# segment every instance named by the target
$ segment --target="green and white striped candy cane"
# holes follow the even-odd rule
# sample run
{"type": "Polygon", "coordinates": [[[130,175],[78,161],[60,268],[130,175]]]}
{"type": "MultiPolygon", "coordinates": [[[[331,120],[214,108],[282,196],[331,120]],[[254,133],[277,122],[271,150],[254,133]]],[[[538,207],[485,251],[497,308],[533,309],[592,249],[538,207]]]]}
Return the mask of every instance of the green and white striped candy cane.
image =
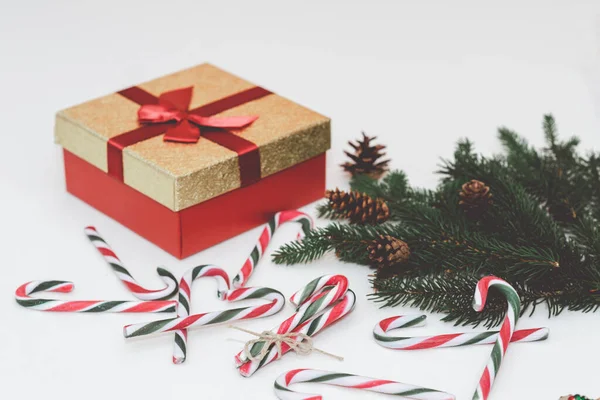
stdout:
{"type": "Polygon", "coordinates": [[[352,374],[310,369],[296,369],[283,374],[276,379],[274,386],[274,390],[277,397],[281,400],[323,400],[321,395],[296,392],[291,390],[288,386],[298,383],[318,383],[363,390],[397,396],[407,399],[420,400],[454,400],[455,396],[451,394],[436,390],[402,383],[395,381],[371,378],[352,374]]]}

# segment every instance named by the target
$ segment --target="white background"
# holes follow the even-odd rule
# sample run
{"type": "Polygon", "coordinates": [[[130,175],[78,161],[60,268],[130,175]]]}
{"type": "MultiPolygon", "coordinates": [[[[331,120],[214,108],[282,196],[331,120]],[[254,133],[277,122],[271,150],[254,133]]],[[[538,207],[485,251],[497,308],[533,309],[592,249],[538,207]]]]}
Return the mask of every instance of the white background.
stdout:
{"type": "MultiPolygon", "coordinates": [[[[200,263],[219,263],[232,274],[239,268],[257,239],[258,228],[180,262],[65,192],[60,149],[53,144],[53,116],[56,110],[207,60],[333,118],[333,146],[328,163],[328,186],[347,186],[347,178],[338,168],[347,139],[358,137],[363,129],[388,145],[393,167],[406,170],[413,184],[432,188],[438,179],[433,174],[440,157],[451,155],[455,141],[463,135],[474,139],[480,151],[490,154],[500,150],[494,131],[502,124],[526,135],[534,145],[542,145],[541,121],[543,113],[553,112],[564,135],[579,134],[584,148],[600,150],[600,16],[599,1],[427,1],[302,2],[262,1],[239,2],[167,1],[0,1],[0,246],[2,253],[0,288],[0,397],[80,399],[135,398],[272,399],[272,381],[282,372],[299,367],[331,369],[427,386],[455,393],[460,400],[470,398],[490,352],[491,346],[400,353],[378,347],[371,338],[372,325],[386,316],[417,311],[405,308],[381,309],[365,298],[370,291],[365,267],[337,262],[332,256],[307,266],[278,267],[263,259],[251,283],[277,288],[288,295],[309,279],[328,273],[346,273],[360,300],[353,315],[316,338],[316,346],[347,357],[343,364],[318,354],[303,358],[291,354],[248,379],[240,378],[231,361],[246,335],[220,326],[196,330],[190,333],[188,362],[177,367],[171,364],[172,336],[168,335],[134,341],[123,340],[120,327],[128,323],[152,320],[152,315],[98,315],[41,313],[22,309],[12,300],[15,287],[33,279],[68,279],[77,283],[71,299],[131,299],[82,233],[84,225],[95,224],[135,276],[146,286],[160,286],[153,267],[164,264],[178,275],[200,263]]],[[[571,392],[600,396],[598,373],[600,317],[596,314],[566,313],[549,321],[542,309],[535,317],[521,320],[518,327],[549,326],[552,337],[545,343],[511,345],[490,399],[554,399],[571,392]]],[[[213,310],[227,307],[214,298],[214,283],[204,280],[195,285],[193,310],[213,310]]],[[[385,398],[380,395],[322,387],[306,387],[331,399],[385,398]]],[[[460,331],[433,314],[427,327],[410,330],[411,335],[460,331]]],[[[289,305],[282,314],[242,324],[245,328],[260,330],[274,326],[292,311],[289,305]]],[[[271,249],[293,238],[297,227],[287,225],[277,234],[271,249]]]]}

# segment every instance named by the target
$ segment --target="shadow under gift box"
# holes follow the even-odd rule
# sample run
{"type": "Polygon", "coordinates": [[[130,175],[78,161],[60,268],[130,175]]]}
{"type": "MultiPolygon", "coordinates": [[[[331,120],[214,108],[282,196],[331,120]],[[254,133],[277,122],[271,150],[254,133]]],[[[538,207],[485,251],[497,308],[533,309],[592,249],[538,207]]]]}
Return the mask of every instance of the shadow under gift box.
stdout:
{"type": "MultiPolygon", "coordinates": [[[[322,197],[325,189],[325,153],[330,145],[330,119],[274,94],[228,109],[215,115],[259,115],[258,119],[251,125],[233,133],[256,144],[258,148],[261,180],[245,185],[241,181],[236,154],[202,137],[197,143],[183,144],[164,143],[161,135],[123,149],[123,177],[119,179],[108,174],[107,147],[109,140],[139,125],[136,112],[139,105],[113,94],[57,113],[56,142],[63,146],[66,183],[69,192],[178,258],[184,258],[266,222],[278,211],[297,208],[322,197]]],[[[208,63],[136,86],[157,97],[165,91],[177,89],[184,85],[194,87],[191,108],[199,107],[255,86],[208,63]]]]}

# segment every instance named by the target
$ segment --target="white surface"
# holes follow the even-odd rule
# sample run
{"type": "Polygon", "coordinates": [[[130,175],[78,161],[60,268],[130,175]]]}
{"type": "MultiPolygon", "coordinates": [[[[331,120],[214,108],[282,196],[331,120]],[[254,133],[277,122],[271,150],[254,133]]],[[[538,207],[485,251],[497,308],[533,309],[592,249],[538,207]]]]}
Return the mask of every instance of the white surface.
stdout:
{"type": "MultiPolygon", "coordinates": [[[[131,298],[81,231],[86,224],[95,224],[137,278],[148,286],[160,284],[153,267],[163,264],[178,274],[199,263],[217,263],[233,274],[247,256],[259,234],[258,228],[181,262],[64,192],[61,151],[52,142],[53,117],[55,110],[207,60],[332,117],[334,150],[329,153],[328,186],[346,186],[346,179],[338,167],[346,140],[357,137],[362,128],[388,145],[393,167],[406,170],[413,184],[432,187],[438,179],[432,174],[440,156],[450,156],[458,136],[470,136],[484,153],[499,151],[494,129],[503,124],[527,135],[536,145],[542,144],[541,114],[553,111],[563,134],[579,134],[584,147],[600,150],[600,44],[600,4],[596,1],[504,1],[492,6],[475,1],[385,2],[254,1],[237,3],[188,1],[0,1],[0,106],[2,120],[0,212],[2,249],[0,356],[1,397],[78,399],[135,398],[272,399],[272,382],[281,372],[300,367],[330,369],[424,385],[455,393],[459,399],[470,399],[491,348],[479,347],[400,353],[378,347],[371,338],[371,326],[386,316],[417,311],[405,308],[380,310],[364,297],[370,292],[367,268],[335,262],[333,256],[308,266],[278,267],[263,259],[251,283],[275,287],[289,296],[300,284],[324,273],[345,273],[360,298],[354,314],[316,339],[316,346],[347,357],[343,364],[316,353],[304,359],[291,354],[244,380],[233,367],[232,358],[242,345],[227,338],[246,339],[245,335],[219,326],[190,332],[189,361],[179,367],[171,364],[172,335],[125,342],[120,328],[127,323],[152,320],[153,316],[55,314],[28,311],[14,304],[13,290],[23,282],[35,279],[69,279],[77,284],[71,299],[131,298]]],[[[555,399],[572,391],[600,397],[598,374],[600,315],[567,313],[548,321],[541,309],[534,318],[521,320],[519,327],[549,326],[552,337],[545,343],[512,345],[489,399],[555,399]]],[[[214,284],[205,279],[194,287],[193,310],[212,310],[227,306],[214,299],[214,284]]],[[[385,396],[312,385],[307,390],[323,393],[329,399],[381,398],[385,396]]],[[[289,305],[283,314],[242,324],[246,329],[260,330],[274,326],[292,311],[289,305]]],[[[431,317],[428,327],[412,331],[423,335],[461,330],[431,317]]],[[[271,250],[294,237],[295,227],[287,226],[276,237],[271,250]]]]}

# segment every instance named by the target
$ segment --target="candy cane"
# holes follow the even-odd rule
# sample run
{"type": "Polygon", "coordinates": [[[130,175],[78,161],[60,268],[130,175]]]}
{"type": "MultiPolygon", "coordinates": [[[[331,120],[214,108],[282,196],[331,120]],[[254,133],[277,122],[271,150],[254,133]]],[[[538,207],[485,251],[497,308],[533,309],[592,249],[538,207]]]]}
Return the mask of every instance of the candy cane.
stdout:
{"type": "Polygon", "coordinates": [[[265,300],[269,303],[261,305],[232,309],[223,311],[211,312],[161,320],[151,322],[128,325],[124,327],[124,336],[128,338],[147,335],[157,333],[181,330],[187,328],[204,326],[227,322],[266,317],[274,314],[281,310],[285,302],[284,296],[279,292],[273,289],[261,287],[256,287],[252,288],[243,288],[231,290],[224,295],[224,300],[235,302],[250,299],[260,299],[265,300]]]}
{"type": "MultiPolygon", "coordinates": [[[[257,244],[253,249],[250,255],[238,273],[233,280],[233,284],[234,288],[240,288],[245,286],[256,265],[265,252],[270,241],[276,229],[281,225],[287,222],[299,222],[305,234],[312,228],[312,220],[307,214],[294,210],[277,212],[265,227],[261,235],[257,244]]],[[[221,280],[221,285],[226,285],[226,289],[218,290],[221,298],[224,294],[223,292],[230,289],[229,279],[226,273],[218,267],[213,266],[209,269],[198,267],[200,270],[194,269],[196,276],[191,270],[181,278],[179,294],[180,304],[178,308],[178,317],[186,317],[190,315],[189,300],[191,283],[197,278],[204,276],[218,276],[221,280]]],[[[187,329],[175,330],[175,341],[173,355],[173,362],[177,364],[185,362],[187,351],[187,329]]]]}
{"type": "Polygon", "coordinates": [[[163,300],[149,301],[114,301],[92,300],[62,301],[62,300],[34,298],[29,295],[41,292],[54,292],[67,293],[72,291],[74,287],[73,282],[63,281],[32,281],[22,285],[16,290],[15,295],[17,303],[22,306],[34,310],[42,311],[65,312],[97,312],[120,313],[151,313],[174,312],[177,302],[172,300],[170,301],[163,300]]]}
{"type": "MultiPolygon", "coordinates": [[[[387,318],[376,324],[373,330],[373,335],[376,342],[380,345],[384,347],[396,350],[415,350],[448,347],[453,347],[484,344],[491,344],[495,343],[498,337],[498,331],[480,332],[458,333],[416,337],[397,337],[389,334],[389,331],[396,329],[424,325],[426,317],[425,315],[412,315],[408,316],[398,316],[387,318]]],[[[549,334],[548,328],[533,328],[533,329],[516,330],[511,338],[511,342],[530,342],[546,340],[549,334]]]]}
{"type": "MultiPolygon", "coordinates": [[[[287,319],[276,328],[274,329],[277,334],[285,334],[293,331],[297,328],[301,328],[302,324],[310,320],[324,310],[325,310],[345,295],[348,289],[348,281],[346,277],[341,275],[327,275],[318,278],[310,282],[303,288],[291,296],[290,302],[297,307],[296,313],[287,319]]],[[[237,367],[249,360],[242,350],[235,358],[237,367]]],[[[262,349],[262,343],[258,343],[252,346],[251,353],[256,356],[262,349]]]]}
{"type": "MultiPolygon", "coordinates": [[[[202,265],[187,271],[181,278],[179,288],[179,304],[177,309],[178,313],[177,317],[187,317],[191,314],[190,310],[191,300],[191,286],[194,281],[203,277],[213,277],[217,280],[218,286],[217,296],[221,299],[225,299],[230,288],[229,277],[225,271],[218,267],[211,265],[202,265]]],[[[173,355],[173,363],[178,364],[182,363],[186,360],[187,354],[187,329],[180,329],[175,331],[175,341],[173,355]]]]}
{"type": "MultiPolygon", "coordinates": [[[[291,297],[292,303],[298,304],[297,312],[274,329],[275,333],[280,335],[292,332],[305,334],[309,336],[313,336],[327,327],[338,321],[354,309],[356,298],[353,292],[349,290],[347,278],[341,275],[329,275],[315,279],[291,297]]],[[[282,343],[281,355],[274,344],[260,360],[249,359],[245,351],[239,352],[235,358],[235,362],[241,375],[246,377],[250,376],[260,368],[276,360],[289,351],[290,347],[286,343],[282,343]]],[[[254,358],[260,354],[267,343],[263,341],[259,341],[249,348],[250,353],[254,358]]],[[[301,338],[295,339],[301,341],[301,338]]]]}
{"type": "Polygon", "coordinates": [[[127,287],[135,297],[141,300],[160,300],[169,298],[177,292],[178,288],[178,284],[174,275],[164,268],[158,267],[157,272],[166,285],[163,289],[152,290],[143,288],[133,277],[129,271],[125,267],[112,249],[93,226],[87,226],[84,231],[87,236],[92,243],[98,250],[108,264],[110,265],[117,276],[127,287]]]}
{"type": "Polygon", "coordinates": [[[482,312],[486,303],[489,287],[496,287],[505,297],[507,301],[507,313],[494,346],[488,363],[481,377],[477,388],[473,396],[473,400],[486,400],[488,397],[495,378],[498,372],[510,341],[520,314],[521,306],[520,299],[516,291],[508,283],[501,279],[493,276],[489,276],[481,279],[478,283],[475,292],[473,306],[476,311],[482,312]]]}
{"type": "MultiPolygon", "coordinates": [[[[346,295],[331,308],[313,320],[305,323],[300,327],[293,332],[295,332],[307,335],[313,337],[326,328],[332,325],[343,318],[354,309],[356,301],[356,295],[352,290],[348,289],[346,295]]],[[[249,377],[254,374],[257,370],[277,360],[292,349],[286,343],[282,343],[282,350],[280,355],[275,347],[271,348],[267,355],[261,361],[248,361],[245,357],[244,353],[239,353],[235,358],[235,362],[241,375],[245,377],[249,377]]]]}
{"type": "Polygon", "coordinates": [[[359,389],[417,400],[454,400],[456,397],[451,394],[435,390],[388,380],[377,379],[345,373],[340,373],[320,370],[308,369],[296,369],[283,374],[278,377],[274,384],[274,390],[277,397],[281,400],[322,400],[322,396],[313,394],[309,394],[292,391],[288,386],[298,383],[320,383],[348,388],[359,389]]]}
{"type": "Polygon", "coordinates": [[[250,276],[253,272],[258,262],[266,250],[271,240],[274,233],[278,227],[287,222],[299,222],[302,226],[302,231],[306,234],[313,228],[313,220],[305,213],[295,210],[277,212],[265,227],[260,236],[259,240],[241,269],[232,281],[233,287],[237,288],[245,286],[250,276]]]}

